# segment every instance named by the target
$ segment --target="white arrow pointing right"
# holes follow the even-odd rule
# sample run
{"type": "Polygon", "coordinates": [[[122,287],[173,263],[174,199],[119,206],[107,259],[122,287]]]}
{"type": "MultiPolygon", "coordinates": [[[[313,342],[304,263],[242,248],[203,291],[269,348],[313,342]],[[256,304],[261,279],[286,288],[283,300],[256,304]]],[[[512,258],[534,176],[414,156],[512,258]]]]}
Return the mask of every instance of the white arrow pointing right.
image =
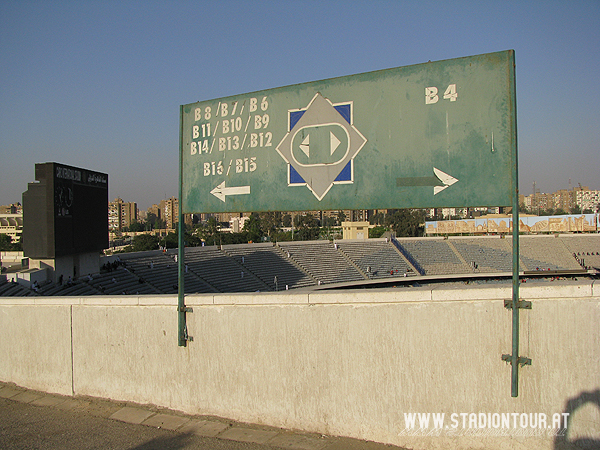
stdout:
{"type": "Polygon", "coordinates": [[[331,131],[330,134],[330,154],[332,155],[339,146],[341,143],[341,142],[331,131]]]}
{"type": "Polygon", "coordinates": [[[434,173],[439,180],[445,185],[443,186],[434,186],[434,196],[448,187],[454,184],[459,180],[434,167],[433,169],[434,173]]]}

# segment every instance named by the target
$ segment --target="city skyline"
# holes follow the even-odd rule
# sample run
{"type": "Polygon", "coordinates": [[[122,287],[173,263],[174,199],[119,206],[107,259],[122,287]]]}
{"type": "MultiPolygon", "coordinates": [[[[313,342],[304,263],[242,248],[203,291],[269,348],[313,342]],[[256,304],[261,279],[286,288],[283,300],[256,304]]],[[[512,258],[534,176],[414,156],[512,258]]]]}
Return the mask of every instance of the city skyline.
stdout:
{"type": "MultiPolygon", "coordinates": [[[[139,214],[147,213],[159,206],[160,204],[174,199],[177,203],[178,201],[177,196],[171,196],[168,198],[163,198],[157,201],[152,201],[149,207],[145,208],[140,207],[136,199],[130,199],[125,196],[118,195],[113,199],[109,199],[109,204],[119,201],[126,203],[135,203],[139,214]]],[[[521,186],[519,196],[526,199],[538,195],[550,196],[558,193],[562,191],[567,191],[571,192],[580,190],[579,186],[573,186],[571,185],[566,188],[561,188],[554,191],[543,192],[536,188],[536,192],[526,192],[521,186]]],[[[9,206],[22,203],[20,199],[18,201],[6,203],[0,206],[9,206]]],[[[590,191],[596,192],[600,191],[600,189],[595,189],[592,187],[583,185],[580,187],[584,189],[589,188],[590,191]]],[[[465,209],[469,207],[455,207],[453,208],[442,208],[445,209],[465,209]]],[[[439,208],[415,208],[418,209],[441,209],[439,208]]],[[[244,214],[251,213],[251,211],[245,211],[244,214]]],[[[232,213],[222,213],[225,214],[234,214],[232,213]]],[[[391,210],[395,208],[387,208],[391,210]]],[[[287,213],[291,211],[283,211],[287,213]]]]}
{"type": "Polygon", "coordinates": [[[29,182],[34,182],[34,163],[53,161],[109,173],[109,200],[118,197],[137,203],[142,211],[161,200],[178,196],[179,105],[264,89],[389,68],[510,49],[516,50],[517,105],[520,194],[531,195],[534,181],[542,193],[583,185],[598,190],[597,168],[600,164],[600,113],[597,108],[600,92],[595,86],[600,68],[598,44],[600,40],[600,4],[593,2],[502,2],[409,3],[385,1],[366,2],[327,2],[263,3],[259,9],[254,3],[230,1],[216,4],[139,2],[116,3],[24,2],[0,3],[0,78],[0,152],[3,161],[0,182],[0,204],[20,202],[29,182]]]}

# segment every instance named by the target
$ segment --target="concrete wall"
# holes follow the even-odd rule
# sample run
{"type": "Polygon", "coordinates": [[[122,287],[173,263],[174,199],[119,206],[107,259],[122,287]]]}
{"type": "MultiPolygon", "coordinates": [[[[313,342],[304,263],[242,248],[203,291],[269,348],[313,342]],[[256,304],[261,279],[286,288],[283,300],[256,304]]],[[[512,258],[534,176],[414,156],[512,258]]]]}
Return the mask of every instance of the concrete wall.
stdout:
{"type": "Polygon", "coordinates": [[[53,300],[50,305],[45,305],[42,298],[38,299],[36,305],[28,298],[10,300],[10,298],[0,298],[0,380],[14,382],[22,386],[34,389],[68,395],[73,395],[72,384],[71,307],[66,301],[61,306],[59,298],[53,300]]]}
{"type": "Polygon", "coordinates": [[[43,284],[48,278],[48,268],[44,268],[42,269],[34,269],[24,270],[17,272],[7,273],[5,276],[8,281],[13,281],[30,288],[32,284],[37,281],[39,284],[43,284]]]}
{"type": "Polygon", "coordinates": [[[520,369],[519,398],[511,398],[511,367],[500,360],[503,353],[511,353],[511,312],[503,307],[503,300],[511,298],[510,287],[407,288],[384,290],[186,296],[186,303],[195,309],[188,317],[189,334],[195,339],[186,347],[177,347],[177,297],[171,296],[0,299],[0,379],[34,389],[155,404],[191,413],[214,415],[237,420],[386,442],[418,449],[467,448],[505,449],[524,448],[561,448],[569,442],[600,444],[600,289],[588,282],[571,284],[542,283],[522,285],[521,298],[533,301],[533,310],[521,310],[521,356],[532,357],[532,365],[520,369]],[[512,413],[547,415],[546,429],[521,427],[522,416],[512,417],[509,429],[477,428],[494,414],[507,416],[512,413]],[[444,429],[436,430],[432,423],[423,430],[406,431],[405,413],[445,413],[444,429]],[[553,414],[569,413],[567,437],[553,437],[553,414]],[[505,436],[487,436],[501,431],[505,436]]]}
{"type": "Polygon", "coordinates": [[[64,256],[53,259],[29,259],[29,268],[47,269],[46,274],[46,279],[56,283],[58,282],[61,274],[65,283],[70,277],[74,279],[85,275],[98,273],[100,265],[100,254],[97,252],[84,253],[64,256]]]}
{"type": "Polygon", "coordinates": [[[88,253],[83,253],[58,257],[53,261],[54,267],[52,282],[57,282],[60,276],[62,275],[65,282],[70,277],[74,279],[85,275],[98,273],[99,267],[100,256],[98,252],[90,252],[88,253]]]}
{"type": "Polygon", "coordinates": [[[0,251],[0,262],[3,267],[8,267],[16,264],[20,264],[24,257],[22,252],[4,251],[0,251]]]}

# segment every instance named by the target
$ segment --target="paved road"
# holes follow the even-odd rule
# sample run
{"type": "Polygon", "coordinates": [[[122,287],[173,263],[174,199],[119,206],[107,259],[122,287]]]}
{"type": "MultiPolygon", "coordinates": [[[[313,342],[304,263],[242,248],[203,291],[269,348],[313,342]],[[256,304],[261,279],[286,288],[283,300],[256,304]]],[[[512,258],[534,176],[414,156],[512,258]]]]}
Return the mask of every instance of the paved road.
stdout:
{"type": "Polygon", "coordinates": [[[188,416],[171,411],[91,398],[73,398],[26,390],[0,382],[0,448],[4,450],[31,449],[50,450],[115,449],[144,450],[159,449],[214,450],[272,450],[278,448],[302,450],[368,450],[399,449],[396,447],[352,439],[301,433],[255,425],[241,424],[217,418],[188,416]]]}

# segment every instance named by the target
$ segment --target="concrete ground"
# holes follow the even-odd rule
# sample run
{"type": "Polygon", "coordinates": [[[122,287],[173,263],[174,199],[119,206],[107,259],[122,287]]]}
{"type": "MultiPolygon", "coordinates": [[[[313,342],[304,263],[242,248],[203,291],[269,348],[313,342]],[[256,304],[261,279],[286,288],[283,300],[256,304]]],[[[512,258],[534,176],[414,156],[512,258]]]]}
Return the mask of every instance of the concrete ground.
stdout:
{"type": "Polygon", "coordinates": [[[69,397],[23,389],[12,384],[0,382],[0,448],[7,450],[34,449],[50,450],[55,449],[119,449],[142,450],[161,449],[262,450],[278,448],[302,450],[390,450],[398,447],[353,439],[298,432],[256,425],[238,423],[215,417],[191,416],[151,406],[145,406],[92,398],[69,397]]]}

